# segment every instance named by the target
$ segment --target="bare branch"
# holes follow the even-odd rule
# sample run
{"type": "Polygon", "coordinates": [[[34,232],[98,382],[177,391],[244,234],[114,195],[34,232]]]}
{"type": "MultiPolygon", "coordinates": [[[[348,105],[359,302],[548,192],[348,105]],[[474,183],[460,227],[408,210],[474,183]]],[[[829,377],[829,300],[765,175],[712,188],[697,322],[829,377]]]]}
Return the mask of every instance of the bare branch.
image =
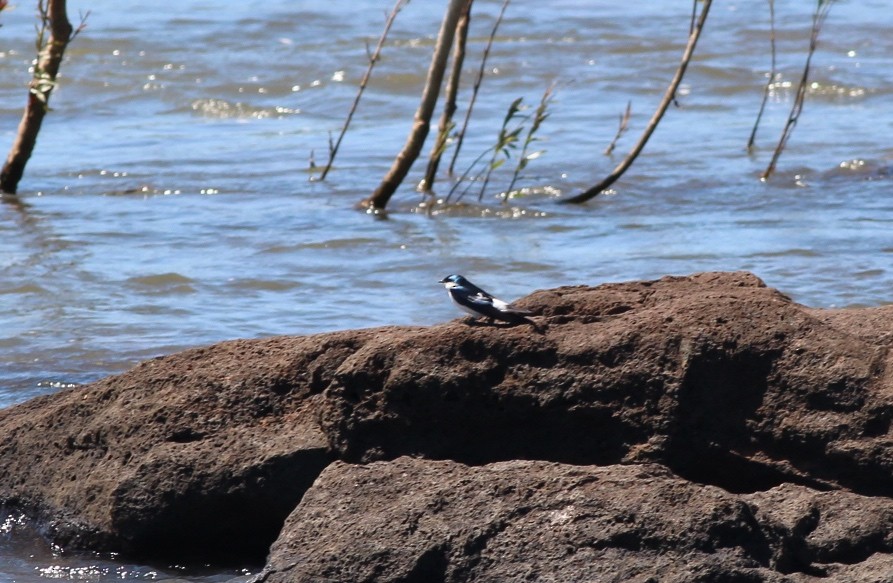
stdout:
{"type": "Polygon", "coordinates": [[[402,149],[398,154],[390,169],[372,195],[360,202],[359,206],[371,211],[380,211],[384,209],[391,197],[402,182],[420,153],[430,128],[430,122],[437,100],[460,16],[468,0],[451,0],[446,10],[441,26],[419,106],[414,117],[413,126],[402,149]]]}
{"type": "Polygon", "coordinates": [[[777,68],[776,36],[775,27],[774,0],[768,0],[770,16],[770,37],[771,69],[764,89],[760,107],[746,147],[748,151],[752,151],[755,141],[755,137],[770,94],[772,85],[775,80],[777,68]]]}
{"type": "Polygon", "coordinates": [[[817,47],[819,34],[825,20],[834,0],[819,0],[813,19],[810,37],[809,51],[801,78],[797,89],[797,93],[790,113],[772,158],[769,164],[761,176],[761,180],[766,181],[774,171],[778,160],[787,143],[802,112],[808,85],[808,81],[812,58],[817,47]]]}
{"type": "Polygon", "coordinates": [[[657,109],[648,123],[642,135],[631,151],[617,167],[603,180],[591,188],[575,196],[559,201],[563,203],[583,203],[595,197],[618,180],[633,163],[642,150],[653,133],[669,105],[672,101],[685,72],[703,28],[713,0],[704,0],[700,16],[690,36],[682,57],[681,62],[657,109]]]}
{"type": "Polygon", "coordinates": [[[479,69],[473,85],[472,93],[467,111],[461,128],[456,135],[456,143],[448,170],[451,175],[454,171],[455,165],[464,140],[464,137],[472,114],[476,100],[484,75],[486,67],[486,63],[490,53],[495,36],[504,16],[510,0],[504,0],[500,12],[495,21],[482,57],[479,69]]]}
{"type": "Polygon", "coordinates": [[[69,40],[69,42],[73,41],[82,31],[86,29],[87,25],[87,21],[92,11],[89,10],[85,12],[79,12],[79,24],[74,30],[69,40]]]}
{"type": "MultiPolygon", "coordinates": [[[[73,37],[73,28],[67,17],[65,0],[38,0],[38,14],[41,23],[37,35],[37,48],[38,56],[32,79],[29,85],[28,100],[13,144],[0,174],[0,191],[14,195],[24,173],[25,167],[34,149],[43,119],[48,110],[50,96],[56,85],[56,79],[66,48],[73,37]]],[[[84,21],[82,20],[79,30],[83,29],[84,21]]]]}
{"type": "Polygon", "coordinates": [[[324,180],[331,168],[341,143],[346,133],[360,102],[361,98],[371,76],[372,70],[380,58],[381,51],[383,47],[388,34],[397,15],[404,6],[408,4],[409,0],[397,0],[386,21],[385,27],[380,37],[373,55],[369,55],[368,44],[366,46],[367,56],[369,60],[369,65],[360,83],[358,91],[338,138],[336,142],[332,146],[330,137],[329,158],[318,180],[324,180]]]}
{"type": "Polygon", "coordinates": [[[455,126],[453,116],[457,108],[456,101],[460,83],[461,74],[466,52],[466,46],[470,22],[470,12],[473,1],[469,0],[457,26],[456,37],[453,52],[453,61],[451,73],[448,79],[445,94],[445,104],[439,124],[437,138],[430,154],[427,169],[419,188],[428,192],[432,190],[440,160],[448,144],[449,134],[455,126]]]}

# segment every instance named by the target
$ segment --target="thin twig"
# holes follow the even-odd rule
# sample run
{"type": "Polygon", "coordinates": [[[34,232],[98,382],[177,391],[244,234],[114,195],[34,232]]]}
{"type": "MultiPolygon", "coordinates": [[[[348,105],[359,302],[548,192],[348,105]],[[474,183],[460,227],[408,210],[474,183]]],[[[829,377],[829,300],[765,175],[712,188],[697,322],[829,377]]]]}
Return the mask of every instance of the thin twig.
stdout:
{"type": "Polygon", "coordinates": [[[810,38],[809,51],[793,105],[772,158],[766,169],[761,176],[761,180],[766,181],[774,171],[778,160],[787,143],[802,112],[808,84],[811,61],[817,47],[819,33],[834,0],[820,0],[814,14],[810,38]]]}
{"type": "Polygon", "coordinates": [[[493,171],[502,165],[510,155],[510,149],[514,148],[518,136],[523,129],[523,124],[526,117],[522,118],[521,122],[515,125],[514,129],[509,130],[509,124],[518,117],[517,115],[522,109],[523,96],[513,101],[510,105],[505,116],[495,145],[485,150],[468,166],[459,179],[454,182],[444,202],[448,204],[456,190],[463,184],[470,173],[482,161],[484,157],[490,154],[490,160],[472,179],[468,181],[464,188],[457,198],[456,203],[469,191],[471,185],[483,177],[483,184],[479,193],[478,201],[482,200],[484,192],[493,171]],[[501,152],[504,156],[502,160],[498,160],[501,152]]]}
{"type": "Polygon", "coordinates": [[[620,137],[625,133],[628,128],[629,122],[631,118],[631,102],[629,100],[624,114],[620,114],[619,127],[614,137],[610,143],[605,149],[604,154],[608,156],[612,154],[620,137]]]}
{"type": "Polygon", "coordinates": [[[603,180],[589,189],[577,195],[558,201],[562,203],[583,203],[595,197],[618,180],[633,163],[642,150],[653,133],[673,98],[694,52],[695,47],[702,31],[713,0],[704,0],[700,16],[684,50],[680,64],[657,109],[648,123],[642,135],[631,151],[617,167],[603,180]]]}
{"type": "MultiPolygon", "coordinates": [[[[692,0],[692,11],[690,17],[690,23],[689,36],[693,33],[696,25],[697,19],[697,7],[700,0],[692,0]]],[[[676,94],[674,93],[672,100],[673,106],[680,107],[676,94]]]]}
{"type": "Polygon", "coordinates": [[[755,137],[769,97],[776,75],[777,61],[775,23],[774,8],[774,0],[768,0],[770,16],[770,37],[771,69],[763,93],[761,104],[751,133],[746,147],[748,152],[752,151],[755,141],[755,137]]]}
{"type": "Polygon", "coordinates": [[[86,12],[79,12],[80,21],[78,25],[74,30],[69,40],[69,42],[73,41],[82,31],[86,29],[87,25],[87,20],[91,14],[91,10],[87,10],[86,12]]]}
{"type": "MultiPolygon", "coordinates": [[[[454,181],[453,185],[444,200],[444,204],[449,204],[450,201],[453,195],[460,185],[464,183],[470,173],[491,150],[487,149],[482,152],[466,169],[458,179],[454,181]]],[[[461,199],[470,187],[467,185],[465,190],[457,197],[457,201],[461,199]]],[[[481,170],[469,184],[478,178],[483,174],[484,170],[481,170]]]]}
{"type": "Polygon", "coordinates": [[[527,133],[511,180],[503,198],[503,204],[507,203],[515,185],[521,174],[526,168],[529,161],[542,155],[546,151],[540,150],[530,153],[528,151],[531,145],[538,140],[536,133],[544,122],[550,115],[547,110],[548,106],[552,99],[556,83],[553,81],[546,89],[534,113],[531,125],[527,133]]]}
{"type": "Polygon", "coordinates": [[[456,143],[448,170],[449,174],[453,174],[458,155],[463,144],[464,139],[486,68],[486,64],[498,29],[502,21],[510,0],[503,0],[503,4],[491,31],[487,44],[483,53],[479,69],[473,86],[472,93],[462,126],[456,136],[456,143]]]}
{"type": "MultiPolygon", "coordinates": [[[[328,161],[322,172],[317,180],[324,180],[332,166],[339,147],[357,109],[361,98],[371,76],[372,71],[375,65],[380,59],[381,51],[386,40],[388,34],[397,15],[404,6],[408,4],[409,0],[397,0],[393,8],[387,18],[384,29],[380,37],[375,50],[368,58],[369,62],[367,69],[360,83],[359,88],[347,117],[337,140],[334,145],[330,145],[330,153],[328,161]]],[[[368,56],[368,43],[366,50],[368,56]]]]}
{"type": "Polygon", "coordinates": [[[478,202],[482,201],[484,195],[493,171],[502,166],[511,157],[511,150],[516,148],[519,135],[523,131],[524,123],[528,116],[522,116],[520,122],[510,132],[508,129],[509,122],[514,120],[517,115],[522,109],[521,104],[524,98],[518,98],[511,105],[506,116],[502,127],[500,131],[497,143],[493,150],[493,154],[490,162],[487,167],[478,197],[478,202]],[[503,156],[502,159],[498,159],[501,152],[503,156]]]}

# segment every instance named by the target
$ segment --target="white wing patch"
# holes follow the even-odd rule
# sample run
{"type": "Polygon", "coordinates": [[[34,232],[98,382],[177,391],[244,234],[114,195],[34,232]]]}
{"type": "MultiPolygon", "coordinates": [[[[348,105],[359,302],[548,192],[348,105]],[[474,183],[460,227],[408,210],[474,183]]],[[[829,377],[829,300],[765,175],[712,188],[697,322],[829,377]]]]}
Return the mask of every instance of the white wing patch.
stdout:
{"type": "Polygon", "coordinates": [[[504,310],[510,309],[509,304],[499,299],[495,298],[491,298],[492,305],[496,308],[501,311],[506,311],[504,310]]]}

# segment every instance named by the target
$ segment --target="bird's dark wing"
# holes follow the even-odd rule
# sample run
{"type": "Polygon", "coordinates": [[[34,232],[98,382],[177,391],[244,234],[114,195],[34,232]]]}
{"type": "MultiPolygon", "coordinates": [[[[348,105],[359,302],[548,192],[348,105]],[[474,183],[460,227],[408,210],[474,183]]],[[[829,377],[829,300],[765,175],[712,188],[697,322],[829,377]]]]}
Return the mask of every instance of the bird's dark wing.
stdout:
{"type": "Polygon", "coordinates": [[[467,292],[470,297],[477,294],[489,298],[493,298],[490,294],[484,290],[476,286],[472,283],[466,279],[464,280],[460,287],[467,292]]]}
{"type": "Polygon", "coordinates": [[[517,308],[512,305],[497,298],[491,296],[490,299],[494,307],[504,314],[513,314],[519,316],[529,316],[534,315],[533,313],[528,311],[517,308]]]}
{"type": "Polygon", "coordinates": [[[509,304],[492,296],[491,294],[473,284],[466,279],[461,289],[465,290],[472,301],[489,303],[492,306],[499,312],[503,314],[513,314],[519,316],[528,316],[535,315],[531,312],[516,308],[509,304]],[[479,296],[475,301],[474,296],[479,296]]]}
{"type": "Polygon", "coordinates": [[[462,292],[457,292],[452,294],[456,302],[486,317],[493,318],[500,318],[501,312],[493,303],[493,298],[485,293],[478,293],[470,294],[462,292]]]}
{"type": "Polygon", "coordinates": [[[467,296],[463,295],[456,300],[467,307],[487,317],[511,323],[515,323],[525,321],[529,322],[525,316],[534,315],[530,312],[514,308],[505,302],[489,295],[485,292],[467,296]]]}

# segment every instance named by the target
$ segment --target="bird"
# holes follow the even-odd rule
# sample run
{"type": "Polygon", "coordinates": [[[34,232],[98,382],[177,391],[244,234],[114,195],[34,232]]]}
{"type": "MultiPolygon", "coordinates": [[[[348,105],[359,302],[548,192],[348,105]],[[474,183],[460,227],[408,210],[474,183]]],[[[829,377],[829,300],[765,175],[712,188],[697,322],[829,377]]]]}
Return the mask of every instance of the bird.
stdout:
{"type": "Polygon", "coordinates": [[[461,275],[449,275],[438,282],[444,285],[452,301],[461,309],[470,314],[474,319],[486,318],[489,323],[498,320],[514,324],[527,323],[537,327],[535,323],[526,317],[533,315],[531,312],[514,308],[508,303],[497,298],[475,285],[461,275]]]}

